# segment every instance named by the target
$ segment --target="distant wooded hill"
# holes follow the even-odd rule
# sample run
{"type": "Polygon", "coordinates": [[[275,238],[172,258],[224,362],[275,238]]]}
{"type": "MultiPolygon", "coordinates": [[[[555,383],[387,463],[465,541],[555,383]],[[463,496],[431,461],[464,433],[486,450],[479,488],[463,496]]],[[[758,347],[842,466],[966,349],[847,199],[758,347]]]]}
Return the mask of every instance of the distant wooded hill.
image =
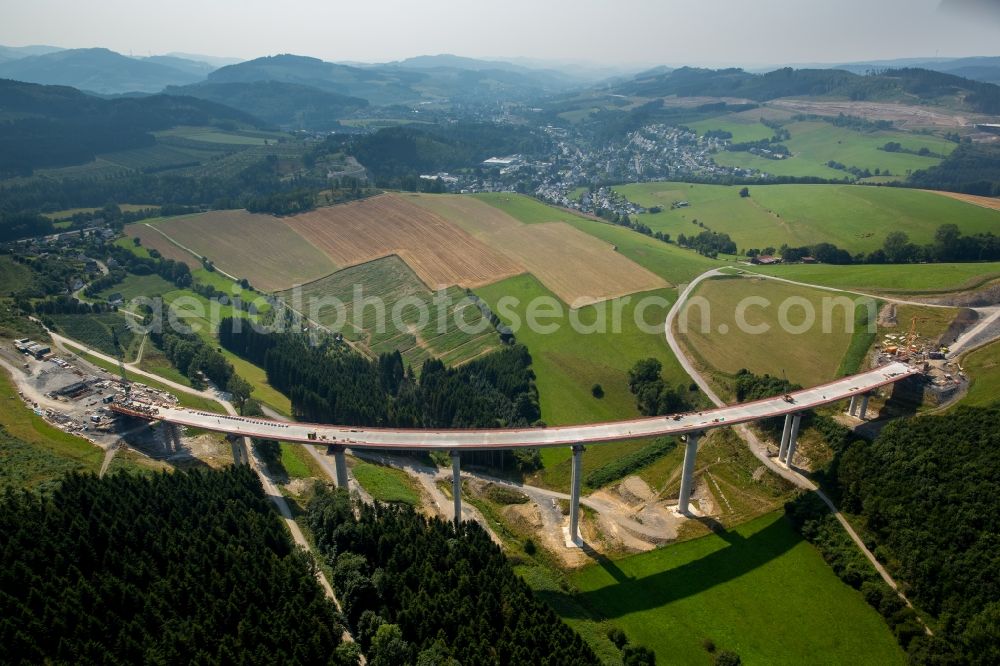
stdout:
{"type": "Polygon", "coordinates": [[[83,163],[92,160],[97,154],[152,145],[156,141],[150,132],[182,125],[202,126],[224,123],[260,126],[262,122],[245,113],[214,102],[187,97],[162,95],[104,100],[65,86],[46,86],[0,79],[0,113],[9,120],[0,124],[0,174],[28,173],[37,168],[83,163]]]}
{"type": "Polygon", "coordinates": [[[115,94],[129,92],[157,93],[170,85],[184,85],[203,80],[212,67],[178,58],[131,58],[103,48],[71,49],[0,62],[0,77],[39,84],[71,86],[83,90],[101,94],[115,94]]]}
{"type": "MultiPolygon", "coordinates": [[[[398,180],[404,177],[474,166],[492,155],[506,155],[520,153],[534,154],[545,149],[549,140],[540,133],[526,128],[480,123],[457,123],[445,126],[433,125],[384,128],[375,133],[354,139],[348,149],[384,186],[399,185],[398,180]]],[[[332,138],[330,142],[339,142],[338,138],[332,138]]]]}
{"type": "Polygon", "coordinates": [[[221,68],[208,76],[208,83],[243,83],[269,81],[299,84],[338,94],[364,98],[377,105],[403,104],[445,98],[455,101],[525,99],[555,90],[561,90],[578,83],[568,77],[558,77],[547,71],[513,67],[493,68],[483,61],[470,61],[483,64],[473,69],[464,59],[431,57],[412,62],[359,66],[336,64],[309,57],[285,54],[261,58],[221,68]]]}
{"type": "Polygon", "coordinates": [[[991,83],[1000,84],[1000,57],[977,57],[924,59],[916,58],[901,60],[886,60],[869,62],[851,63],[837,66],[837,69],[842,69],[859,74],[865,74],[872,71],[904,67],[926,69],[991,83]]]}
{"type": "Polygon", "coordinates": [[[268,80],[264,81],[215,83],[207,82],[181,87],[170,87],[166,89],[167,94],[185,95],[211,101],[247,111],[256,117],[274,125],[302,129],[328,130],[339,126],[338,119],[365,108],[370,104],[366,99],[336,93],[301,84],[268,80]]]}
{"type": "Polygon", "coordinates": [[[962,105],[973,111],[989,114],[1000,114],[1000,86],[924,69],[910,68],[883,71],[877,74],[861,75],[838,69],[799,69],[785,68],[762,74],[753,74],[737,68],[715,70],[684,67],[670,72],[655,72],[649,75],[641,75],[616,87],[617,93],[647,97],[680,96],[734,97],[762,101],[793,96],[836,97],[854,100],[925,102],[948,101],[962,105]]]}

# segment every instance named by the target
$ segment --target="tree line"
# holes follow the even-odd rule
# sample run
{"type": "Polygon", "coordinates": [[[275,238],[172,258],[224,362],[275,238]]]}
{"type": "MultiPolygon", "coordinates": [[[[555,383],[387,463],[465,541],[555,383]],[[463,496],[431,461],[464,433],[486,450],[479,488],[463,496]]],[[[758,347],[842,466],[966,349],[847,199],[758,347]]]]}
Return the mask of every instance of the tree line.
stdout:
{"type": "Polygon", "coordinates": [[[832,438],[835,458],[822,473],[824,486],[845,511],[861,515],[876,545],[874,552],[903,583],[910,600],[933,617],[933,635],[927,635],[915,615],[878,576],[817,499],[800,499],[788,507],[789,515],[810,541],[814,542],[844,581],[861,590],[867,601],[884,615],[914,664],[994,664],[1000,662],[1000,559],[995,541],[1000,527],[1000,483],[995,472],[1000,466],[1000,436],[994,425],[1000,416],[1000,408],[979,409],[965,407],[948,414],[894,421],[872,443],[847,436],[832,438]]]}
{"type": "Polygon", "coordinates": [[[119,473],[104,478],[75,474],[66,476],[50,498],[8,490],[0,498],[0,526],[5,544],[0,550],[0,661],[7,663],[82,663],[325,664],[343,666],[358,663],[356,647],[341,643],[342,619],[315,579],[313,561],[294,545],[266,498],[255,473],[246,466],[217,471],[195,470],[144,476],[119,473]]]}
{"type": "Polygon", "coordinates": [[[476,522],[466,522],[457,527],[453,523],[424,517],[406,506],[368,505],[352,501],[344,491],[319,487],[308,506],[307,520],[320,551],[333,569],[332,581],[355,637],[372,666],[395,666],[399,664],[493,664],[584,665],[601,663],[579,634],[570,629],[515,573],[502,552],[476,522]]]}
{"type": "MultiPolygon", "coordinates": [[[[290,398],[295,417],[310,422],[389,427],[432,428],[469,428],[524,427],[536,424],[540,417],[537,388],[530,355],[523,345],[509,345],[457,367],[448,368],[438,359],[425,359],[418,377],[412,368],[405,365],[399,351],[384,353],[374,360],[367,359],[332,339],[325,339],[314,345],[306,335],[255,330],[244,321],[227,318],[220,323],[219,340],[224,348],[264,368],[270,384],[290,398]]],[[[534,469],[541,464],[536,450],[517,450],[503,455],[521,470],[534,469]]],[[[472,463],[480,460],[472,453],[462,455],[472,463]]]]}
{"type": "Polygon", "coordinates": [[[831,243],[824,242],[809,246],[791,247],[786,244],[777,249],[773,247],[746,249],[747,257],[778,254],[786,262],[797,262],[809,256],[821,263],[844,265],[853,264],[891,264],[995,261],[1000,260],[1000,237],[990,232],[966,235],[953,223],[939,226],[931,243],[921,245],[911,242],[906,232],[897,230],[888,233],[881,247],[869,253],[851,253],[831,243]]]}

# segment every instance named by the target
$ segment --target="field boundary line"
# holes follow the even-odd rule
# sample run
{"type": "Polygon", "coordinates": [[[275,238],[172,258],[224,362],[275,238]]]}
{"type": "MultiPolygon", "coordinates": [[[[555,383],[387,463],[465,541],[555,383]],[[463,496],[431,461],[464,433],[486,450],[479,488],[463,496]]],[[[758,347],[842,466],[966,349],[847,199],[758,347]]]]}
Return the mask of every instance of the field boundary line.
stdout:
{"type": "MultiPolygon", "coordinates": [[[[191,254],[199,260],[203,262],[206,260],[206,257],[196,252],[192,249],[183,245],[171,237],[163,231],[152,225],[144,222],[143,225],[158,233],[175,246],[191,254]]],[[[213,265],[214,270],[234,282],[238,283],[240,281],[234,276],[213,265]]]]}

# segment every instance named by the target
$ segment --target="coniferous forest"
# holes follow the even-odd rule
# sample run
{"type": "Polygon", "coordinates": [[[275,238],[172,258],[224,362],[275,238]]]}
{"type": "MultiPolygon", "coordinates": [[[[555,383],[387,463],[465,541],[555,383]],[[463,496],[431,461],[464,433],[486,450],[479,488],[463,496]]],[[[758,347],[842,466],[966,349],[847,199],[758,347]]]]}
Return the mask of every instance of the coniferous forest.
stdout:
{"type": "Polygon", "coordinates": [[[340,491],[318,489],[308,508],[308,522],[321,552],[333,569],[333,583],[355,635],[372,666],[388,666],[399,664],[518,664],[583,666],[600,663],[588,645],[545,604],[534,597],[528,585],[515,574],[503,554],[478,524],[469,521],[456,528],[452,523],[423,517],[407,506],[363,505],[340,491]]]}
{"type": "MultiPolygon", "coordinates": [[[[397,351],[383,354],[373,361],[329,340],[313,345],[307,336],[290,333],[263,332],[229,318],[222,320],[219,331],[220,344],[228,350],[266,369],[269,384],[290,397],[296,418],[307,422],[389,427],[444,428],[523,427],[536,424],[540,416],[538,396],[530,354],[524,345],[511,345],[451,369],[436,359],[425,360],[418,379],[397,351]]],[[[523,472],[539,468],[542,462],[536,449],[516,449],[502,452],[502,465],[523,472]]],[[[463,461],[474,464],[491,464],[493,453],[463,452],[463,461]]]]}
{"type": "Polygon", "coordinates": [[[0,663],[185,664],[356,664],[349,645],[340,646],[342,631],[339,614],[316,580],[311,559],[296,548],[264,496],[259,480],[249,467],[232,467],[224,471],[201,470],[149,476],[118,474],[101,479],[91,475],[69,475],[50,497],[9,491],[0,500],[0,663]]]}
{"type": "Polygon", "coordinates": [[[220,322],[219,337],[223,347],[265,368],[270,384],[290,397],[296,417],[306,421],[355,425],[433,428],[513,427],[530,425],[539,418],[538,396],[529,351],[522,345],[509,346],[456,368],[448,368],[439,360],[429,359],[423,363],[419,380],[406,368],[399,352],[382,354],[378,360],[371,361],[342,346],[327,344],[312,345],[305,335],[259,331],[228,317],[220,322]]]}

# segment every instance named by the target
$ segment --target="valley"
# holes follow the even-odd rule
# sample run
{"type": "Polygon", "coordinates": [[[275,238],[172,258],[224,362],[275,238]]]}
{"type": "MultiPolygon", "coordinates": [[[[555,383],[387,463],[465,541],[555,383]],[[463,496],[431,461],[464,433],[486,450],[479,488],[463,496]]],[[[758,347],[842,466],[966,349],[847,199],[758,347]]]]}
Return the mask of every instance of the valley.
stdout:
{"type": "MultiPolygon", "coordinates": [[[[936,43],[917,25],[958,25],[949,10],[898,6],[890,16],[899,33],[875,39],[859,25],[887,26],[885,6],[845,6],[834,11],[648,6],[646,20],[583,4],[554,21],[542,5],[509,22],[516,7],[330,7],[310,2],[295,8],[204,9],[196,23],[177,6],[138,8],[162,33],[136,56],[76,6],[46,18],[108,47],[0,46],[0,526],[11,541],[0,564],[0,662],[456,664],[988,664],[997,661],[1000,559],[996,558],[1000,312],[1000,59],[963,56],[990,21],[984,14],[953,57],[850,60],[825,30],[853,35],[859,54],[921,53],[936,43]],[[507,57],[477,58],[448,54],[461,37],[507,57]],[[243,57],[164,52],[152,42],[243,57]]],[[[0,29],[3,43],[51,42],[25,4],[0,29]]],[[[118,14],[105,23],[143,42],[136,18],[118,14]]]]}

